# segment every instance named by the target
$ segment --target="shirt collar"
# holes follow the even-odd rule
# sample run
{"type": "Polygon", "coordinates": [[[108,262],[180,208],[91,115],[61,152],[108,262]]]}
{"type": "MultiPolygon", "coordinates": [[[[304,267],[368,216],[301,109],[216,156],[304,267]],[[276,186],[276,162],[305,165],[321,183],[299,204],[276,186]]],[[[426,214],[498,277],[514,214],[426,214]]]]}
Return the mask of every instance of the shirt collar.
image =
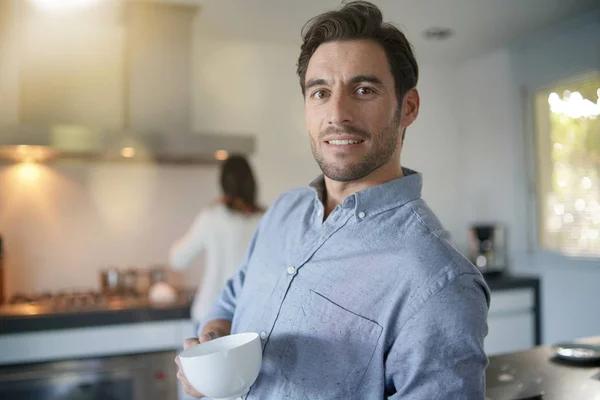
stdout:
{"type": "Polygon", "coordinates": [[[325,196],[326,190],[325,182],[323,173],[316,178],[312,181],[310,182],[309,187],[309,188],[313,189],[316,193],[317,199],[322,203],[324,203],[325,196]]]}
{"type": "MultiPolygon", "coordinates": [[[[365,216],[377,214],[395,207],[399,207],[405,204],[420,198],[422,189],[422,174],[408,168],[403,167],[402,170],[404,176],[390,181],[355,193],[345,198],[342,204],[342,208],[352,208],[357,216],[362,220],[365,216]]],[[[310,183],[309,187],[314,190],[319,201],[323,203],[326,191],[324,177],[322,174],[310,183]]]]}

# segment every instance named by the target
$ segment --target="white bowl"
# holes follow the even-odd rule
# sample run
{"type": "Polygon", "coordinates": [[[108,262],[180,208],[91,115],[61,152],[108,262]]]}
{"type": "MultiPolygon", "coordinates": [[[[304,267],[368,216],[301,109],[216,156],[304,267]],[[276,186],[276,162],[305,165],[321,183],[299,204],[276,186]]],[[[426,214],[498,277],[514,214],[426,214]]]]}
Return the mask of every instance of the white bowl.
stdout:
{"type": "Polygon", "coordinates": [[[215,400],[226,400],[233,399],[246,394],[259,375],[262,362],[262,347],[258,333],[242,333],[222,337],[197,345],[183,351],[179,355],[183,371],[190,384],[200,393],[215,400]]]}

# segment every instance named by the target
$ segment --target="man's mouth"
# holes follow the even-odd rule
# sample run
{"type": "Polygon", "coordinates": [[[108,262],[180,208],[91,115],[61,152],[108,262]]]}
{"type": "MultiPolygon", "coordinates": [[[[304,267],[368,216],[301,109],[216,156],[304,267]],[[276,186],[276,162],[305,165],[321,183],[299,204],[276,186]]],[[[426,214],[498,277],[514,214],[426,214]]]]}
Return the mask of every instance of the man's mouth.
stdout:
{"type": "Polygon", "coordinates": [[[348,145],[359,144],[364,142],[364,140],[341,140],[335,139],[337,140],[330,140],[325,142],[332,145],[348,145]]]}

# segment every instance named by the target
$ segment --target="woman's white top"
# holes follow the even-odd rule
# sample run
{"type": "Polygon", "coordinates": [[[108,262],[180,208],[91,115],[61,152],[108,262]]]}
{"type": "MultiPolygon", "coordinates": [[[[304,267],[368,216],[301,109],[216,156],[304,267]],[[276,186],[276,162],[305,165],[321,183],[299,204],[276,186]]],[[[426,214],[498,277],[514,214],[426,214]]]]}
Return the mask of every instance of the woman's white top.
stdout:
{"type": "Polygon", "coordinates": [[[173,244],[170,250],[169,261],[172,268],[181,270],[186,268],[193,259],[203,250],[205,251],[205,267],[202,281],[199,286],[191,308],[191,319],[198,322],[209,312],[224,286],[243,261],[255,230],[263,213],[246,214],[230,210],[223,204],[216,204],[202,211],[197,215],[191,226],[184,236],[173,244]]]}

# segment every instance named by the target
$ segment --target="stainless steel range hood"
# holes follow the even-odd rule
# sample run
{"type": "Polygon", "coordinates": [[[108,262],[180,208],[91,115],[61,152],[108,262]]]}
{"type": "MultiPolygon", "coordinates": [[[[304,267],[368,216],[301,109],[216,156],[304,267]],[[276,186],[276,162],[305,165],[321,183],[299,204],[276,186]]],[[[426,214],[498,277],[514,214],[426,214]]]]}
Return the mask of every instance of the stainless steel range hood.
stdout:
{"type": "MultiPolygon", "coordinates": [[[[64,117],[44,114],[44,123],[32,123],[28,121],[6,127],[0,127],[0,162],[30,161],[45,162],[61,160],[110,161],[172,163],[213,163],[225,159],[230,154],[236,153],[250,155],[255,151],[255,136],[248,134],[221,132],[209,132],[191,129],[192,112],[193,68],[199,68],[194,65],[193,50],[193,22],[199,9],[196,5],[129,0],[125,2],[112,2],[100,3],[107,7],[119,7],[106,13],[115,16],[109,23],[118,24],[122,37],[123,52],[117,58],[122,60],[113,76],[121,76],[118,80],[122,82],[121,101],[123,108],[119,114],[120,129],[107,129],[86,124],[66,122],[64,117]]],[[[28,2],[12,1],[14,8],[22,7],[16,15],[27,14],[26,6],[28,2]]],[[[114,117],[107,125],[115,127],[114,117]]],[[[88,11],[88,18],[93,18],[94,11],[88,11]]],[[[53,104],[49,102],[46,110],[52,109],[53,104]]]]}
{"type": "Polygon", "coordinates": [[[63,160],[101,161],[110,162],[149,162],[173,164],[202,164],[219,162],[225,159],[231,154],[242,154],[249,155],[255,152],[255,140],[252,135],[208,134],[186,133],[182,134],[126,132],[104,132],[84,126],[59,125],[48,127],[20,126],[0,131],[0,162],[47,162],[63,160]]]}

